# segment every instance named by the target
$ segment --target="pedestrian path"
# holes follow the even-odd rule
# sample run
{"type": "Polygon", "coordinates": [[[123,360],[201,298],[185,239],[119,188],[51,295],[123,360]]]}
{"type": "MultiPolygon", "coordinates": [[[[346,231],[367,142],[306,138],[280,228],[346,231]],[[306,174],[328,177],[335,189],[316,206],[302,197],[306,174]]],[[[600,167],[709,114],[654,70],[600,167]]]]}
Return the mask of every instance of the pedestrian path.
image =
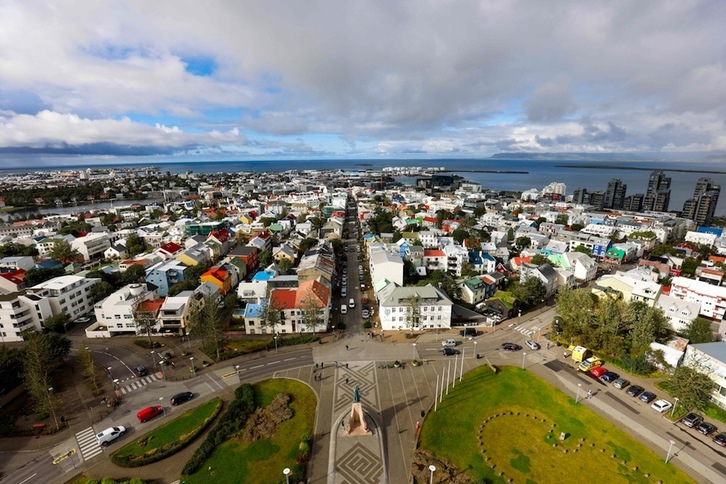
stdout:
{"type": "Polygon", "coordinates": [[[75,436],[82,457],[84,461],[88,460],[102,452],[101,447],[97,440],[95,431],[92,426],[76,433],[75,436]]]}
{"type": "Polygon", "coordinates": [[[525,335],[526,336],[530,336],[536,332],[534,331],[536,330],[527,328],[521,327],[517,327],[516,330],[517,331],[525,335]]]}
{"type": "Polygon", "coordinates": [[[150,383],[158,380],[157,374],[153,374],[139,379],[121,388],[120,391],[123,394],[127,394],[132,391],[137,390],[150,383]]]}

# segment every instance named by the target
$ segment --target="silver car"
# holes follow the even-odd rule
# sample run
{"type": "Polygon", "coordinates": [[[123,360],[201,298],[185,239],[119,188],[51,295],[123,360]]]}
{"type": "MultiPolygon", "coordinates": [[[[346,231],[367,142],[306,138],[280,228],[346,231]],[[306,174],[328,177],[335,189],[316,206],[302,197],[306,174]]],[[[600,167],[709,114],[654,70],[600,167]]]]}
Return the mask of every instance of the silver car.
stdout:
{"type": "Polygon", "coordinates": [[[526,340],[525,343],[525,345],[529,347],[532,350],[538,350],[540,349],[540,345],[537,343],[531,340],[526,340]]]}

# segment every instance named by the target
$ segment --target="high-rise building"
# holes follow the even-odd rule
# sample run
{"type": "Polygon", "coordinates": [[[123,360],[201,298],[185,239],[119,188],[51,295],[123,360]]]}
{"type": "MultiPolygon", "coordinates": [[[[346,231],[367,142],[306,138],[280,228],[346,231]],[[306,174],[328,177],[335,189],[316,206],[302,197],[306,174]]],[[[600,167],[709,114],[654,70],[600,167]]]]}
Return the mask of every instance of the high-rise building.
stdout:
{"type": "Polygon", "coordinates": [[[594,207],[601,210],[604,206],[605,198],[605,192],[601,191],[595,191],[590,194],[590,204],[594,207]]]}
{"type": "Polygon", "coordinates": [[[686,200],[683,207],[682,216],[693,220],[698,225],[710,225],[713,219],[718,200],[720,193],[720,186],[713,183],[713,180],[709,178],[699,178],[696,184],[693,198],[686,200]]]}
{"type": "Polygon", "coordinates": [[[647,192],[644,198],[643,209],[650,211],[668,211],[670,196],[671,177],[666,176],[662,170],[657,170],[650,173],[647,192]]]}
{"type": "Polygon", "coordinates": [[[580,204],[590,204],[590,195],[586,188],[577,188],[573,193],[573,203],[580,204]]]}
{"type": "Polygon", "coordinates": [[[626,191],[628,186],[622,182],[622,180],[614,178],[609,181],[605,194],[604,207],[607,208],[622,209],[626,191]]]}
{"type": "Polygon", "coordinates": [[[642,211],[644,199],[645,195],[641,193],[632,195],[625,197],[623,203],[623,209],[638,212],[642,211]]]}

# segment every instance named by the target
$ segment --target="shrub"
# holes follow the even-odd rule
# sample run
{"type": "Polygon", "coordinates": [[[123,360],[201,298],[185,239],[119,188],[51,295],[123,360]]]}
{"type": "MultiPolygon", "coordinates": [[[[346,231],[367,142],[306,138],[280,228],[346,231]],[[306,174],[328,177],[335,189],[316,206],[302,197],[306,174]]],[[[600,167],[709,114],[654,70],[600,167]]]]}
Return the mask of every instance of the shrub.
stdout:
{"type": "Polygon", "coordinates": [[[620,364],[622,368],[634,374],[645,375],[652,373],[654,370],[653,366],[647,359],[646,355],[632,356],[626,352],[620,354],[620,364]]]}
{"type": "Polygon", "coordinates": [[[148,339],[134,339],[134,344],[140,347],[147,349],[151,349],[160,348],[161,346],[160,342],[155,341],[149,342],[148,339]]]}
{"type": "MultiPolygon", "coordinates": [[[[277,341],[277,346],[291,346],[295,345],[304,344],[314,343],[318,341],[318,337],[314,334],[310,334],[302,335],[303,334],[294,336],[278,338],[277,341]]],[[[271,349],[275,347],[275,343],[273,339],[267,345],[267,349],[271,349]]]]}
{"type": "Polygon", "coordinates": [[[235,390],[235,399],[230,404],[227,410],[210,432],[206,439],[185,465],[182,471],[182,475],[190,475],[195,473],[202,465],[207,458],[213,453],[217,446],[224,442],[228,437],[242,428],[248,417],[256,408],[254,400],[254,391],[251,385],[247,384],[243,384],[235,390]]]}

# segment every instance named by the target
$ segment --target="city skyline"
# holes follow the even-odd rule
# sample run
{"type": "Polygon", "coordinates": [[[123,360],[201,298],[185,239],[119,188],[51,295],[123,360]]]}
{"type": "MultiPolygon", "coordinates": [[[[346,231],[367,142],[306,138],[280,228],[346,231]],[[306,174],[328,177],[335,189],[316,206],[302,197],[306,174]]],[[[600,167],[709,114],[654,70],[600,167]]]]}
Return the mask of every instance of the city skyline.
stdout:
{"type": "Polygon", "coordinates": [[[148,160],[297,159],[477,158],[499,153],[646,153],[655,158],[708,158],[710,153],[722,157],[726,147],[724,128],[726,101],[723,91],[726,39],[721,33],[726,3],[704,0],[692,2],[583,4],[567,1],[541,3],[517,2],[325,2],[216,2],[200,4],[125,2],[81,2],[64,6],[37,1],[9,1],[0,6],[7,27],[0,35],[0,157],[6,166],[28,166],[55,163],[92,163],[148,160]]]}

